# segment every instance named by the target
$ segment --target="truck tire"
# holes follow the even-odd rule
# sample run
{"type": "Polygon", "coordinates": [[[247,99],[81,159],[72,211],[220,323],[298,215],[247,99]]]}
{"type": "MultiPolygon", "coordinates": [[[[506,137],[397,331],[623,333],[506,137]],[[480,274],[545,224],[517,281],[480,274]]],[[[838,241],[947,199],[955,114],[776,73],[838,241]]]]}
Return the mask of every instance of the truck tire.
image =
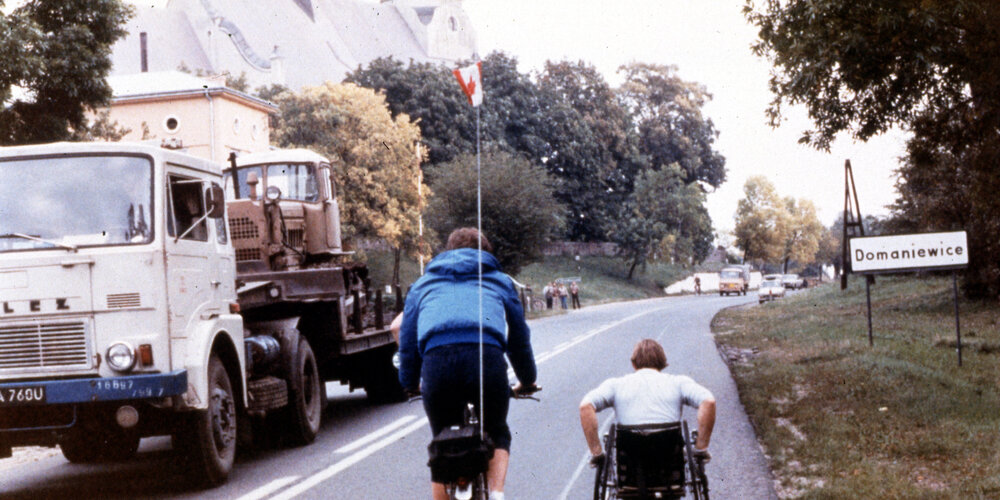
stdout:
{"type": "Polygon", "coordinates": [[[195,482],[202,486],[211,487],[225,482],[233,466],[237,441],[237,406],[229,376],[225,367],[219,358],[214,353],[209,360],[208,371],[208,392],[209,406],[207,410],[193,412],[185,423],[177,436],[183,458],[188,460],[188,466],[195,482]]]}
{"type": "Polygon", "coordinates": [[[388,348],[383,348],[373,353],[367,367],[365,389],[369,399],[376,403],[390,403],[404,401],[406,397],[406,393],[399,381],[398,371],[393,363],[393,357],[396,349],[388,348]]]}
{"type": "Polygon", "coordinates": [[[60,439],[59,444],[64,457],[72,463],[93,463],[105,461],[122,461],[135,456],[141,438],[136,434],[114,429],[107,431],[98,431],[79,427],[72,430],[60,439]]]}
{"type": "Polygon", "coordinates": [[[299,341],[289,373],[289,404],[285,409],[288,435],[294,445],[305,445],[313,442],[320,428],[322,414],[323,400],[325,398],[324,383],[321,379],[314,354],[307,339],[303,337],[299,341]]]}

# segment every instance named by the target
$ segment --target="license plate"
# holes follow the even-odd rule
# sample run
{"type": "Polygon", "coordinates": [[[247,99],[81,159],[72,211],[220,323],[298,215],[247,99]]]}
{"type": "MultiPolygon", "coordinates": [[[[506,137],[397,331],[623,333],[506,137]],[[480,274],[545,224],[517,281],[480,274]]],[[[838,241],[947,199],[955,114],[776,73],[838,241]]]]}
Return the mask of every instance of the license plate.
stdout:
{"type": "Polygon", "coordinates": [[[44,386],[24,386],[26,387],[8,388],[0,388],[0,407],[5,406],[18,406],[44,404],[46,401],[46,392],[44,386]]]}

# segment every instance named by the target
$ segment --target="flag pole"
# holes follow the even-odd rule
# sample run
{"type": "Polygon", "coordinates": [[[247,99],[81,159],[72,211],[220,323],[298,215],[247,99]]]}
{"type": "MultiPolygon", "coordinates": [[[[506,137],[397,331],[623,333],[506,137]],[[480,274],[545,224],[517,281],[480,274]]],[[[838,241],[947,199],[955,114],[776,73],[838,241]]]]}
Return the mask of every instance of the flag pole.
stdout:
{"type": "Polygon", "coordinates": [[[485,441],[484,420],[484,368],[483,358],[484,354],[483,339],[483,287],[482,256],[482,232],[481,171],[480,148],[480,108],[476,105],[476,159],[477,181],[477,230],[479,234],[477,241],[479,252],[477,252],[478,258],[478,290],[479,312],[479,392],[480,428],[481,438],[485,441]]]}
{"type": "MultiPolygon", "coordinates": [[[[455,69],[453,72],[470,103],[476,110],[476,166],[477,182],[476,189],[477,231],[479,235],[477,244],[478,298],[479,330],[479,412],[480,433],[482,438],[485,439],[484,423],[484,368],[483,364],[484,348],[483,301],[482,212],[481,177],[480,126],[480,111],[479,107],[483,99],[483,91],[481,69],[481,61],[467,67],[455,69]]],[[[475,54],[473,58],[479,58],[475,54]]]]}

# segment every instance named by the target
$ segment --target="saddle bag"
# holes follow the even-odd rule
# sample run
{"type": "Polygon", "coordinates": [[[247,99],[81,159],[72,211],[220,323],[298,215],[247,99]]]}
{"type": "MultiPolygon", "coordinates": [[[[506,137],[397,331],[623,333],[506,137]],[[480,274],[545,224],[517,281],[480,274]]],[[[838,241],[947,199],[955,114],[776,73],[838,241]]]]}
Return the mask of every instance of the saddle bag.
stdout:
{"type": "Polygon", "coordinates": [[[487,470],[489,461],[493,456],[495,447],[491,439],[487,436],[483,439],[476,427],[471,426],[445,428],[432,440],[428,448],[430,458],[428,464],[431,468],[433,477],[440,478],[446,482],[455,482],[459,477],[470,478],[487,470]]]}

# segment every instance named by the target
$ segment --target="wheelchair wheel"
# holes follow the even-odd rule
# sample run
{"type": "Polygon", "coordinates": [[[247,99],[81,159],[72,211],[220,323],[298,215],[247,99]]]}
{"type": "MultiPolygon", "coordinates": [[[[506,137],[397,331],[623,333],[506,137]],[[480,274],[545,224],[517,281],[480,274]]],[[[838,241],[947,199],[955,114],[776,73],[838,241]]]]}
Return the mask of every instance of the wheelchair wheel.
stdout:
{"type": "Polygon", "coordinates": [[[614,459],[615,454],[614,445],[614,428],[612,425],[612,429],[605,435],[604,446],[605,459],[603,464],[596,468],[594,491],[594,500],[611,500],[616,499],[614,459]]]}
{"type": "Polygon", "coordinates": [[[709,500],[708,485],[708,481],[704,471],[704,465],[700,460],[695,458],[694,451],[694,443],[690,436],[687,421],[681,423],[684,441],[684,450],[688,476],[688,486],[694,500],[709,500]]]}

